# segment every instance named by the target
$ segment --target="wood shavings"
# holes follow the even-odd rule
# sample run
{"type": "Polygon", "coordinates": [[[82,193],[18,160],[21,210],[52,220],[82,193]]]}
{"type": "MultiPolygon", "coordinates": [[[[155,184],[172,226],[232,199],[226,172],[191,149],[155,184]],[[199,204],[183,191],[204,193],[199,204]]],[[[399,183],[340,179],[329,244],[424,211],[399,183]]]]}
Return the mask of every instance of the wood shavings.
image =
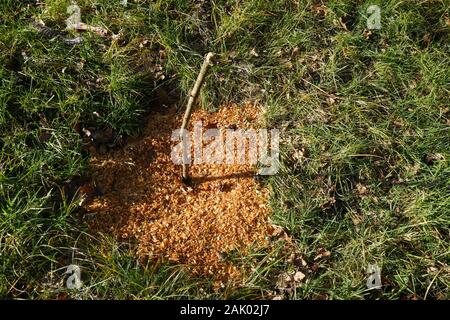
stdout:
{"type": "MultiPolygon", "coordinates": [[[[250,245],[265,246],[273,230],[268,221],[270,210],[268,203],[268,190],[259,185],[253,177],[257,169],[249,165],[209,164],[192,164],[190,168],[193,184],[187,187],[180,180],[181,166],[173,164],[170,157],[171,149],[174,143],[171,139],[172,130],[179,129],[181,122],[181,115],[175,113],[175,109],[168,109],[164,114],[158,113],[151,114],[143,137],[132,141],[123,148],[105,155],[96,155],[91,158],[91,167],[93,180],[102,191],[102,196],[95,198],[85,205],[86,210],[94,217],[90,222],[92,228],[101,232],[111,233],[120,239],[131,239],[137,242],[137,254],[142,257],[162,257],[172,262],[186,264],[193,274],[215,278],[220,283],[239,279],[241,273],[239,268],[222,259],[223,254],[235,250],[245,251],[250,245]]],[[[217,113],[210,113],[200,110],[193,111],[191,123],[201,120],[205,127],[212,126],[222,129],[231,127],[248,128],[257,122],[259,111],[257,106],[249,103],[242,107],[234,105],[222,107],[217,113]]]]}

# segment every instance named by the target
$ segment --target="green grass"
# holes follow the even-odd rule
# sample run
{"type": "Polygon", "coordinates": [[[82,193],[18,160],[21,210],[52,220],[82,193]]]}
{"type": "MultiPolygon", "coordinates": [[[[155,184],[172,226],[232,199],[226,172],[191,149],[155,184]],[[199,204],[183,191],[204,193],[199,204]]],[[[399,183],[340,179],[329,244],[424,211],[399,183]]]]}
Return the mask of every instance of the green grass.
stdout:
{"type": "Polygon", "coordinates": [[[84,22],[100,25],[119,35],[117,40],[105,39],[86,33],[84,45],[71,47],[39,35],[29,27],[28,16],[38,16],[52,27],[64,29],[68,1],[48,0],[39,8],[31,1],[4,0],[0,5],[0,215],[0,298],[49,298],[66,297],[90,299],[237,298],[267,298],[276,295],[294,299],[448,299],[450,280],[449,264],[450,236],[449,102],[450,90],[449,4],[445,1],[298,1],[280,0],[192,1],[182,0],[130,1],[125,8],[117,1],[78,1],[84,22]],[[274,222],[284,228],[292,239],[294,247],[287,253],[281,240],[268,250],[233,256],[235,263],[248,266],[251,271],[240,288],[227,288],[215,293],[209,279],[194,279],[180,266],[138,261],[132,255],[132,244],[119,243],[108,237],[94,238],[76,218],[77,204],[66,200],[64,184],[86,172],[88,155],[76,128],[81,125],[112,129],[124,137],[139,133],[146,112],[161,102],[161,92],[173,95],[181,106],[207,51],[215,51],[221,57],[210,73],[201,94],[201,106],[212,110],[223,103],[256,100],[267,107],[267,126],[282,129],[282,171],[269,180],[274,222]],[[305,278],[294,288],[282,291],[277,285],[279,275],[298,270],[298,264],[289,257],[292,252],[306,261],[305,278]],[[83,287],[78,292],[65,289],[65,266],[75,262],[83,268],[83,287]],[[383,289],[370,291],[366,289],[367,265],[375,262],[382,268],[383,289]],[[381,8],[382,28],[365,34],[367,6],[377,3],[381,8]],[[151,65],[163,66],[165,80],[154,76],[151,65]],[[323,249],[331,252],[329,257],[314,259],[323,249]]]}

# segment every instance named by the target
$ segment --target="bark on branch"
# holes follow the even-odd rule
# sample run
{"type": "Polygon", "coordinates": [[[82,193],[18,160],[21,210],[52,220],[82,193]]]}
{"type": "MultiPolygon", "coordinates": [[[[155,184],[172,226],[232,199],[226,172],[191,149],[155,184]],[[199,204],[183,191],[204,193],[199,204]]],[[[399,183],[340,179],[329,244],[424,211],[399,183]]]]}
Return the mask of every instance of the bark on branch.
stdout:
{"type": "MultiPolygon", "coordinates": [[[[210,52],[205,56],[205,58],[201,68],[195,83],[189,95],[189,96],[181,128],[182,133],[188,126],[192,111],[192,108],[198,96],[206,74],[214,56],[214,53],[210,52]]],[[[183,164],[182,180],[185,182],[189,182],[189,175],[188,171],[189,165],[187,164],[183,164]]]]}

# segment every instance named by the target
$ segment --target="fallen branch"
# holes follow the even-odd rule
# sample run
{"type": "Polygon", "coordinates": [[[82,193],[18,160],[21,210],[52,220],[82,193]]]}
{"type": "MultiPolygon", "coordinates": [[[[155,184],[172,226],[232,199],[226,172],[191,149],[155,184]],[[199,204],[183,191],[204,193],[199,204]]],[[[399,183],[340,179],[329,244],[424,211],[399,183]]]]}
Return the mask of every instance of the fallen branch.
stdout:
{"type": "MultiPolygon", "coordinates": [[[[204,61],[199,73],[196,81],[193,88],[190,93],[185,112],[181,128],[181,132],[184,132],[184,129],[186,129],[190,119],[193,105],[198,96],[201,87],[203,83],[204,78],[211,63],[215,53],[209,52],[205,57],[204,61]]],[[[189,181],[188,164],[183,163],[183,167],[182,178],[183,182],[188,183],[189,181]]]]}

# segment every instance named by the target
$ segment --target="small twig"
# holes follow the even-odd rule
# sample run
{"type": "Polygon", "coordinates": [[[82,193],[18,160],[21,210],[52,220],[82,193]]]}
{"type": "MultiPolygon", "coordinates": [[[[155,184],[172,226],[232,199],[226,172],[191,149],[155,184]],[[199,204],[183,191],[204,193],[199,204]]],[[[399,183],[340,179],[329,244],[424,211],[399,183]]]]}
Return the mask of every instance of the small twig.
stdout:
{"type": "MultiPolygon", "coordinates": [[[[197,78],[193,88],[190,93],[185,112],[181,128],[182,133],[186,128],[189,122],[191,115],[193,105],[198,96],[201,87],[205,76],[215,53],[209,52],[205,57],[204,61],[197,78]]],[[[189,182],[188,164],[183,163],[183,167],[182,180],[185,182],[189,182]]]]}

